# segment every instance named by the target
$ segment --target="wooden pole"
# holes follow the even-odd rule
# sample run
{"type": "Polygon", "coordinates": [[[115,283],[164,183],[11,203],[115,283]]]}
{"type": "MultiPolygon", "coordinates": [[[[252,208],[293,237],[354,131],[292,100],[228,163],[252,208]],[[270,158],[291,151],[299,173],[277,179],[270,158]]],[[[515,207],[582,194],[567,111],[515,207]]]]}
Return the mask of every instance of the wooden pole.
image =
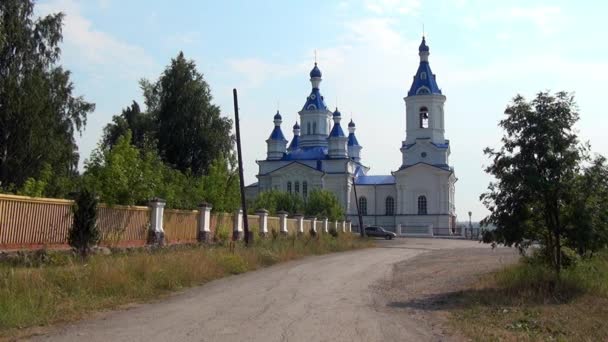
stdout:
{"type": "Polygon", "coordinates": [[[238,164],[240,185],[241,205],[243,212],[244,239],[247,246],[250,242],[250,237],[248,225],[248,219],[246,202],[245,195],[245,189],[243,171],[242,152],[241,148],[240,127],[239,118],[237,89],[235,87],[233,90],[234,107],[235,115],[235,126],[236,134],[237,150],[238,164]]]}

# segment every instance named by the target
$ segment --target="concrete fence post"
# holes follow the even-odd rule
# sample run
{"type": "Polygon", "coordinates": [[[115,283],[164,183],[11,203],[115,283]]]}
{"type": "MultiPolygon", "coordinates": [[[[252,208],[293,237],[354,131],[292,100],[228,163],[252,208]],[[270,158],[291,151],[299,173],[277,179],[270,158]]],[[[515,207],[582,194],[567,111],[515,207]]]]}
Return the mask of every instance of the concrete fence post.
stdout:
{"type": "Polygon", "coordinates": [[[324,217],[323,220],[323,231],[324,233],[328,233],[328,230],[329,222],[327,217],[324,217]]]}
{"type": "Polygon", "coordinates": [[[293,217],[297,220],[296,234],[300,234],[304,233],[304,216],[302,215],[297,214],[293,217]]]}
{"type": "Polygon", "coordinates": [[[242,237],[243,227],[243,210],[238,208],[235,212],[234,217],[233,236],[233,240],[238,240],[242,237]]]}
{"type": "Polygon", "coordinates": [[[311,231],[316,234],[317,233],[316,222],[317,224],[316,220],[316,217],[312,217],[311,220],[311,231]]]}
{"type": "Polygon", "coordinates": [[[159,198],[153,198],[148,205],[151,209],[150,229],[147,243],[160,246],[164,245],[165,241],[165,236],[163,228],[163,222],[164,208],[166,205],[166,200],[159,198]]]}
{"type": "Polygon", "coordinates": [[[348,232],[352,232],[352,223],[350,220],[348,222],[347,220],[348,232]]]}
{"type": "Polygon", "coordinates": [[[207,242],[209,239],[211,234],[210,227],[211,213],[212,205],[205,202],[199,203],[199,215],[197,224],[198,228],[197,240],[200,242],[207,242]]]}
{"type": "Polygon", "coordinates": [[[280,233],[284,235],[288,235],[287,220],[288,212],[284,211],[280,211],[277,213],[280,219],[279,223],[280,229],[280,233]]]}
{"type": "Polygon", "coordinates": [[[347,226],[346,221],[342,221],[341,225],[342,227],[342,231],[344,234],[347,230],[346,226],[346,224],[347,226]]]}
{"type": "Polygon", "coordinates": [[[259,219],[259,233],[261,237],[267,236],[268,232],[268,211],[264,209],[261,209],[255,212],[258,215],[259,219]]]}
{"type": "Polygon", "coordinates": [[[334,228],[336,233],[339,232],[339,225],[338,220],[335,220],[334,224],[334,228]]]}

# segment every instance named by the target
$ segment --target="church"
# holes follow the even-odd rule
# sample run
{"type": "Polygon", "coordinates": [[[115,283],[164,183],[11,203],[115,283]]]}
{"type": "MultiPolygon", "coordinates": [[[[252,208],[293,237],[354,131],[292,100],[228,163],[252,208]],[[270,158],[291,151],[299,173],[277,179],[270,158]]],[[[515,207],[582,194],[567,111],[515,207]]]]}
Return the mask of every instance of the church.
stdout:
{"type": "Polygon", "coordinates": [[[388,175],[371,175],[361,156],[362,146],[356,136],[356,124],[351,120],[346,125],[338,108],[332,112],[326,105],[320,89],[323,74],[316,63],[310,73],[311,92],[299,113],[299,122],[294,123],[291,141],[287,140],[282,129],[282,116],[278,111],[274,117],[274,127],[267,141],[267,154],[265,159],[256,161],[259,167],[258,182],[247,186],[248,197],[254,197],[259,193],[273,189],[298,194],[305,199],[313,189],[324,189],[332,192],[343,206],[354,229],[359,228],[358,209],[361,213],[364,226],[377,225],[401,235],[450,235],[456,224],[454,197],[456,179],[453,167],[449,166],[450,144],[445,137],[444,105],[446,98],[437,84],[436,75],[432,73],[429,62],[429,48],[423,36],[419,49],[420,62],[405,100],[406,139],[399,145],[402,156],[401,163],[388,175]]]}

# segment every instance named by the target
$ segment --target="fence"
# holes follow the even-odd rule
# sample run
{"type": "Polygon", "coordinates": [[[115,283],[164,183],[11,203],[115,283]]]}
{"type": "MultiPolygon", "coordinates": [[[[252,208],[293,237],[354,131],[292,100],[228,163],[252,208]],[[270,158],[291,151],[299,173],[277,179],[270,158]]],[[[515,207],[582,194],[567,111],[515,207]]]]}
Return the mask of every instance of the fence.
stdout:
{"type": "MultiPolygon", "coordinates": [[[[147,243],[151,232],[160,230],[163,234],[165,243],[174,244],[195,242],[200,238],[199,233],[202,221],[209,239],[214,237],[217,229],[221,229],[231,236],[234,229],[241,230],[242,228],[235,220],[235,214],[219,213],[208,214],[211,208],[196,210],[179,210],[158,208],[158,206],[109,206],[101,203],[98,207],[97,225],[101,235],[100,245],[112,247],[117,246],[142,246],[147,243]],[[160,227],[155,227],[152,218],[156,216],[155,210],[161,210],[163,219],[160,227]],[[207,216],[203,215],[202,210],[206,210],[207,216]]],[[[13,249],[32,249],[45,247],[54,248],[67,248],[68,235],[73,221],[72,207],[74,201],[58,199],[38,198],[0,194],[0,250],[13,249]]],[[[266,230],[280,232],[282,219],[278,217],[268,217],[266,230]]],[[[299,229],[298,220],[285,217],[285,227],[288,233],[295,234],[299,229]]],[[[260,217],[256,215],[248,215],[249,228],[255,232],[260,232],[260,217]]],[[[310,218],[302,221],[304,233],[310,231],[312,224],[310,218]]],[[[323,223],[317,220],[317,232],[323,223]]],[[[330,222],[329,226],[333,227],[335,223],[330,222]]]]}

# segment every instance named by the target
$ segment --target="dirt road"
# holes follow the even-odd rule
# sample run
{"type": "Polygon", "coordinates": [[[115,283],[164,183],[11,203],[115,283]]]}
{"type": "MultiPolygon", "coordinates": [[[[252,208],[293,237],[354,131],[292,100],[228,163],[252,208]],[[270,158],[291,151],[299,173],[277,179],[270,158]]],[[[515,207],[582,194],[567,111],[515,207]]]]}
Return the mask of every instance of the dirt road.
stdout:
{"type": "Polygon", "coordinates": [[[428,310],[437,294],[454,290],[463,285],[475,274],[515,260],[514,252],[506,249],[492,250],[488,246],[469,241],[429,239],[400,239],[395,241],[379,242],[379,248],[307,258],[212,282],[156,303],[141,305],[127,310],[105,313],[89,320],[54,328],[46,336],[35,336],[33,340],[68,341],[305,341],[432,341],[449,339],[450,335],[436,321],[437,311],[428,310]]]}

